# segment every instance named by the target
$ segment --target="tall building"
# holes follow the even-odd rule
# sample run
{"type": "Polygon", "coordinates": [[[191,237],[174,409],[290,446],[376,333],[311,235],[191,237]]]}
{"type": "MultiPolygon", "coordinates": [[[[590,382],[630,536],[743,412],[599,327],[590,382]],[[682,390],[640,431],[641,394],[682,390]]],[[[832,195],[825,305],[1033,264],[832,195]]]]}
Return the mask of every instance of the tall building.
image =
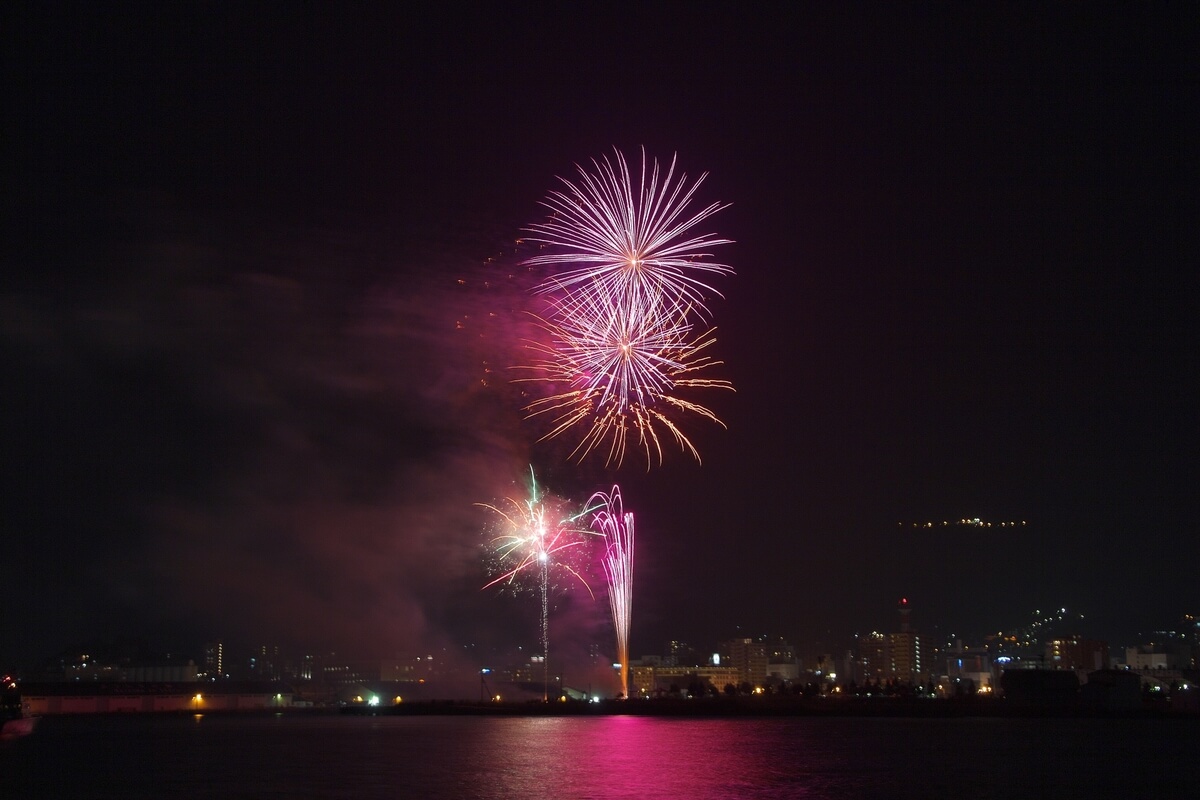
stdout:
{"type": "Polygon", "coordinates": [[[913,630],[910,616],[911,610],[906,598],[902,598],[898,606],[899,631],[892,633],[873,632],[859,639],[855,679],[865,681],[878,681],[920,682],[924,674],[921,637],[913,630]]]}
{"type": "Polygon", "coordinates": [[[670,666],[683,666],[694,665],[699,663],[695,649],[685,642],[675,640],[671,640],[666,645],[664,657],[664,664],[670,666]]]}
{"type": "Polygon", "coordinates": [[[799,679],[799,663],[795,647],[781,637],[776,637],[766,642],[768,665],[768,675],[774,680],[786,682],[793,682],[799,679]]]}
{"type": "Polygon", "coordinates": [[[721,645],[722,657],[722,666],[738,669],[739,682],[748,683],[755,687],[765,685],[768,672],[768,660],[766,644],[750,638],[740,638],[727,641],[721,645]]]}
{"type": "Polygon", "coordinates": [[[224,644],[219,641],[206,643],[204,646],[204,657],[203,670],[206,677],[211,680],[225,677],[224,660],[224,644]]]}
{"type": "Polygon", "coordinates": [[[1063,669],[1075,669],[1093,671],[1109,668],[1109,656],[1107,642],[1082,638],[1078,636],[1072,636],[1059,639],[1052,639],[1045,642],[1045,662],[1047,666],[1063,669]]]}
{"type": "Polygon", "coordinates": [[[892,678],[899,681],[919,682],[923,674],[920,636],[913,630],[910,617],[911,611],[907,598],[901,598],[897,608],[900,625],[900,631],[888,635],[889,670],[892,678]]]}
{"type": "Polygon", "coordinates": [[[284,673],[284,664],[279,645],[275,644],[264,644],[255,648],[254,655],[250,658],[249,669],[249,674],[252,679],[259,680],[278,680],[282,678],[284,673]]]}
{"type": "Polygon", "coordinates": [[[852,678],[863,683],[868,681],[877,682],[885,680],[891,676],[891,665],[888,653],[888,637],[884,634],[874,631],[859,639],[857,668],[852,678]]]}
{"type": "Polygon", "coordinates": [[[890,675],[894,680],[909,682],[919,682],[923,673],[920,636],[910,631],[903,631],[887,635],[890,675]]]}

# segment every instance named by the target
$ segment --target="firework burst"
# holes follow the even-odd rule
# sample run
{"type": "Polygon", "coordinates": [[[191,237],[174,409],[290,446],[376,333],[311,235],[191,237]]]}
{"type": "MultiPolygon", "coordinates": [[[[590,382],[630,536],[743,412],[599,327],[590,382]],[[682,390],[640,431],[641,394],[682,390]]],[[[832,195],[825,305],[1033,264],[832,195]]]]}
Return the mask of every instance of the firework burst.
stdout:
{"type": "Polygon", "coordinates": [[[704,314],[705,294],[720,294],[703,280],[701,276],[733,273],[729,266],[712,261],[708,249],[732,242],[712,234],[691,235],[692,229],[729,205],[714,203],[689,216],[688,209],[707,172],[689,186],[686,174],[675,175],[675,156],[663,177],[657,160],[648,163],[643,149],[640,181],[635,185],[623,153],[614,150],[615,159],[593,160],[594,174],[579,166],[579,183],[560,178],[564,189],[550,192],[543,204],[552,214],[548,221],[528,227],[528,240],[546,246],[551,252],[531,258],[526,263],[555,267],[555,275],[538,288],[541,293],[565,292],[572,296],[598,291],[607,296],[651,296],[686,302],[704,314]]]}
{"type": "Polygon", "coordinates": [[[604,453],[606,463],[620,465],[631,445],[640,450],[648,463],[663,461],[663,440],[672,440],[699,461],[699,452],[670,415],[674,412],[688,412],[724,425],[709,408],[686,398],[682,393],[699,388],[733,389],[727,380],[707,377],[703,371],[722,363],[709,357],[705,351],[715,342],[712,329],[696,334],[684,307],[677,305],[644,311],[619,302],[606,304],[590,297],[577,304],[575,315],[557,317],[558,322],[544,322],[550,343],[532,345],[541,358],[528,367],[535,376],[524,380],[550,382],[557,390],[525,406],[530,416],[548,415],[552,424],[543,439],[551,438],[579,425],[585,430],[571,457],[581,459],[598,448],[604,453]]]}
{"type": "Polygon", "coordinates": [[[595,175],[580,168],[579,184],[564,180],[565,191],[552,192],[544,204],[553,214],[548,222],[532,227],[530,239],[553,251],[527,260],[528,264],[550,266],[557,271],[534,290],[547,298],[548,309],[541,322],[549,340],[531,344],[538,356],[527,380],[548,382],[553,390],[525,407],[530,416],[547,415],[551,421],[548,439],[575,428],[583,432],[572,456],[581,460],[594,450],[605,454],[606,464],[621,465],[632,443],[648,463],[663,461],[663,443],[670,440],[699,461],[699,452],[673,418],[679,412],[694,414],[723,425],[712,410],[683,396],[694,389],[732,389],[730,382],[698,374],[720,363],[706,353],[715,340],[712,328],[697,328],[692,320],[707,318],[706,294],[718,294],[701,277],[732,272],[729,267],[709,260],[708,248],[730,242],[712,234],[690,235],[691,229],[726,206],[713,204],[692,215],[686,210],[704,177],[689,185],[684,174],[676,178],[674,158],[663,177],[657,161],[648,163],[643,151],[641,179],[636,188],[624,156],[617,150],[614,160],[594,161],[595,175]]]}
{"type": "Polygon", "coordinates": [[[548,613],[552,573],[564,572],[583,585],[594,599],[594,595],[584,576],[584,566],[589,558],[587,544],[595,534],[581,523],[587,512],[569,513],[565,502],[544,493],[540,488],[531,467],[529,495],[523,499],[507,498],[500,504],[476,504],[495,513],[496,527],[487,545],[496,577],[485,585],[484,589],[496,586],[516,587],[519,581],[535,575],[541,601],[541,641],[543,652],[544,700],[548,699],[549,669],[548,613]]]}

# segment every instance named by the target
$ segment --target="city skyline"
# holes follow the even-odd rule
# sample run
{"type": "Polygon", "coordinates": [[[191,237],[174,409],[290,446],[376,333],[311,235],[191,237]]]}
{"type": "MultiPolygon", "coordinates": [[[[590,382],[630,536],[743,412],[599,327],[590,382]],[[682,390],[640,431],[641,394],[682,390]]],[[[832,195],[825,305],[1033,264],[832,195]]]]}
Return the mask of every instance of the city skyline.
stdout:
{"type": "MultiPolygon", "coordinates": [[[[531,464],[550,490],[577,503],[618,483],[639,535],[629,652],[748,624],[807,640],[871,627],[871,617],[906,595],[949,632],[1050,607],[1080,608],[1123,638],[1196,609],[1199,548],[1190,506],[1197,475],[1196,315],[1197,121],[1190,9],[860,7],[763,13],[642,9],[637,20],[494,9],[416,19],[382,8],[45,10],[6,9],[9,207],[0,283],[0,356],[11,380],[4,393],[0,663],[19,663],[92,636],[273,632],[280,642],[319,637],[333,650],[371,642],[387,652],[473,641],[483,648],[526,639],[537,612],[526,599],[481,594],[483,504],[512,494],[531,464]],[[652,470],[580,462],[522,413],[524,388],[510,378],[530,334],[526,228],[544,218],[545,192],[615,147],[707,174],[696,203],[731,203],[711,221],[732,273],[709,299],[721,375],[736,391],[712,393],[712,410],[726,425],[687,424],[703,463],[674,452],[652,470]]],[[[610,638],[606,599],[565,595],[549,613],[555,639],[569,653],[610,638]]]]}
{"type": "MultiPolygon", "coordinates": [[[[543,662],[537,639],[517,640],[485,650],[464,642],[432,652],[412,649],[383,654],[368,645],[357,650],[333,651],[316,642],[284,644],[264,636],[233,639],[219,635],[187,643],[177,637],[154,641],[136,636],[119,636],[112,639],[70,643],[27,664],[8,664],[13,673],[29,678],[46,677],[65,669],[69,680],[115,680],[120,669],[176,669],[185,664],[194,665],[200,679],[320,679],[320,671],[335,663],[340,670],[372,669],[382,663],[388,671],[415,681],[418,673],[490,673],[505,669],[543,670],[543,662]]],[[[800,640],[782,631],[767,632],[740,626],[730,631],[708,631],[704,638],[691,641],[669,639],[630,655],[631,665],[658,664],[677,667],[722,665],[717,656],[732,642],[754,642],[769,648],[786,647],[782,661],[811,671],[820,667],[816,660],[863,656],[870,640],[886,642],[900,635],[916,636],[926,655],[923,667],[914,671],[945,677],[944,658],[957,652],[986,653],[993,659],[1003,655],[1034,664],[1069,640],[1102,643],[1119,660],[1119,653],[1168,645],[1183,646],[1193,660],[1200,647],[1200,625],[1195,614],[1183,613],[1168,625],[1147,628],[1121,641],[1103,634],[1103,621],[1085,620],[1085,615],[1063,607],[1034,611],[1023,621],[973,632],[943,630],[934,619],[921,626],[922,614],[904,596],[875,624],[861,630],[837,632],[822,640],[800,640]]],[[[575,672],[590,662],[592,669],[613,659],[603,631],[598,639],[564,658],[556,653],[547,665],[552,673],[575,672]]]]}

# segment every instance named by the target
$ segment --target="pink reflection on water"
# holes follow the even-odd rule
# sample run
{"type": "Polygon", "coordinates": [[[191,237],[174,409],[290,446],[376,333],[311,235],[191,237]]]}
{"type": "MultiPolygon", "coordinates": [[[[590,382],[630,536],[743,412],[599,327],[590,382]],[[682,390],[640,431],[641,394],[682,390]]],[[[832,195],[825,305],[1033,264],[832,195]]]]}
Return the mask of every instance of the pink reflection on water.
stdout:
{"type": "MultiPolygon", "coordinates": [[[[472,797],[627,798],[688,798],[696,800],[808,796],[811,789],[820,797],[821,771],[828,771],[828,764],[812,773],[798,766],[794,754],[803,751],[804,732],[795,725],[788,748],[791,758],[782,758],[775,744],[753,735],[760,727],[729,720],[687,720],[616,716],[593,718],[530,718],[511,720],[491,720],[486,738],[498,737],[507,740],[504,760],[477,774],[488,786],[463,787],[472,797]]],[[[813,759],[823,755],[819,746],[812,748],[813,759]]]]}

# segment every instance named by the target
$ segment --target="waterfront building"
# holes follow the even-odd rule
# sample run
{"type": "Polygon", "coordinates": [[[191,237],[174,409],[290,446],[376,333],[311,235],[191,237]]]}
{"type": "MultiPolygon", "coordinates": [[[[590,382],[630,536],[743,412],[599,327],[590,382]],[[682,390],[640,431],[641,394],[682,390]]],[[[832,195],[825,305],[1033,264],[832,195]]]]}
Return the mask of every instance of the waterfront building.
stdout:
{"type": "Polygon", "coordinates": [[[742,680],[742,672],[737,667],[712,665],[698,666],[632,666],[633,683],[639,696],[646,697],[673,693],[675,689],[686,695],[698,683],[706,693],[717,692],[724,692],[727,686],[738,687],[742,680]]]}
{"type": "Polygon", "coordinates": [[[1191,659],[1190,649],[1175,642],[1164,642],[1141,645],[1126,649],[1126,667],[1136,671],[1151,670],[1178,670],[1190,667],[1191,659]]]}
{"type": "Polygon", "coordinates": [[[1096,671],[1107,669],[1110,665],[1108,646],[1107,642],[1074,636],[1052,639],[1045,641],[1045,663],[1048,668],[1096,671]]]}
{"type": "Polygon", "coordinates": [[[174,683],[137,683],[115,682],[22,684],[22,712],[34,716],[60,714],[174,712],[249,711],[292,707],[294,694],[290,688],[274,683],[227,681],[212,683],[198,683],[194,681],[174,683]]]}
{"type": "Polygon", "coordinates": [[[922,637],[912,629],[910,618],[910,608],[906,598],[902,598],[898,606],[900,631],[885,634],[875,631],[859,638],[854,674],[849,677],[857,681],[895,681],[907,683],[919,683],[924,679],[925,671],[922,650],[922,637]]]}
{"type": "Polygon", "coordinates": [[[227,677],[225,670],[225,646],[222,640],[204,643],[203,673],[204,677],[210,680],[227,677]]]}
{"type": "Polygon", "coordinates": [[[765,685],[768,672],[768,664],[767,647],[765,643],[751,638],[737,638],[721,643],[721,666],[736,668],[738,677],[737,684],[747,683],[754,687],[760,687],[765,685]]]}
{"type": "Polygon", "coordinates": [[[878,682],[887,679],[890,675],[890,659],[888,653],[888,641],[885,635],[876,631],[872,632],[859,638],[858,647],[858,654],[855,671],[850,677],[858,682],[863,683],[869,681],[878,682]]]}

